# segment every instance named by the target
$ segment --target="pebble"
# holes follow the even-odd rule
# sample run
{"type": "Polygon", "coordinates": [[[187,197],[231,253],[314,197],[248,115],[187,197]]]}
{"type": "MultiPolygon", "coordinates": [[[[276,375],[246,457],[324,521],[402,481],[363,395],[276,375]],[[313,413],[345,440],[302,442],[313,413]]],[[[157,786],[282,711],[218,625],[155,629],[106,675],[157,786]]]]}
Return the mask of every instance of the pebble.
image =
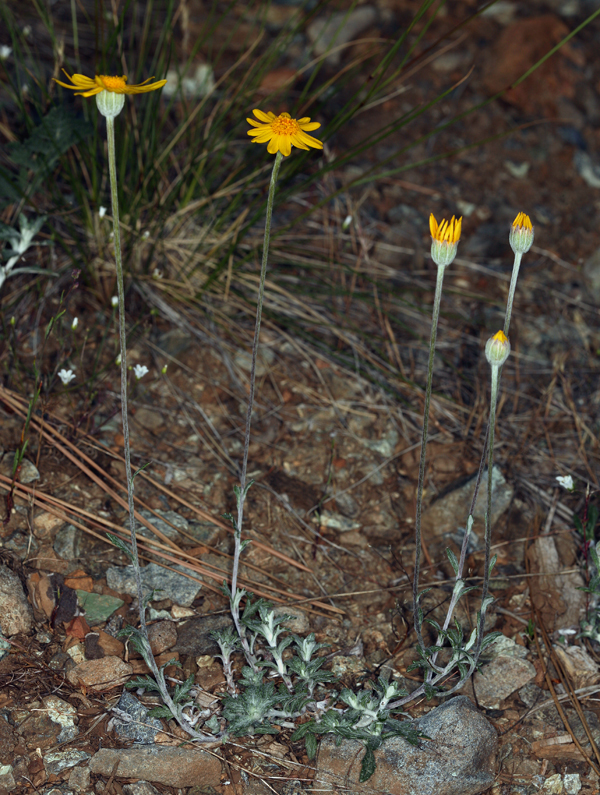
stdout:
{"type": "MultiPolygon", "coordinates": [[[[472,499],[476,477],[474,477],[461,487],[450,492],[430,505],[423,513],[422,524],[423,532],[438,536],[454,532],[459,528],[465,526],[472,499]]],[[[514,489],[506,481],[499,468],[494,465],[492,479],[492,527],[508,508],[513,497],[514,489]]],[[[483,523],[487,504],[487,470],[482,477],[473,517],[483,523]]]]}
{"type": "Polygon", "coordinates": [[[509,697],[512,693],[526,685],[534,679],[536,675],[535,667],[528,661],[512,656],[499,655],[490,663],[484,666],[481,671],[476,672],[473,683],[477,698],[482,707],[493,709],[499,709],[501,701],[509,697]]]}
{"type": "Polygon", "coordinates": [[[23,459],[19,476],[19,482],[23,484],[28,484],[40,479],[40,473],[33,463],[27,459],[23,459]]]}
{"type": "Polygon", "coordinates": [[[60,558],[67,560],[72,560],[80,557],[81,549],[82,535],[80,531],[72,525],[68,524],[63,527],[57,532],[53,545],[53,549],[60,558]]]}
{"type": "Polygon", "coordinates": [[[156,718],[148,717],[148,710],[137,698],[127,691],[124,691],[117,705],[117,709],[127,714],[132,719],[128,721],[123,719],[117,713],[112,720],[115,731],[120,738],[130,740],[140,745],[153,745],[157,733],[163,730],[161,722],[156,718]]]}
{"type": "Polygon", "coordinates": [[[358,784],[364,750],[361,743],[355,740],[343,740],[339,746],[333,736],[326,736],[320,743],[315,780],[315,790],[342,785],[356,793],[383,791],[392,795],[476,795],[491,787],[494,782],[498,741],[497,732],[465,695],[451,699],[414,722],[416,727],[430,738],[413,747],[401,738],[390,738],[375,753],[377,764],[375,774],[364,784],[358,784]]]}
{"type": "Polygon", "coordinates": [[[153,745],[149,747],[122,749],[101,749],[93,757],[90,764],[92,774],[110,777],[117,762],[116,776],[120,778],[135,778],[178,788],[192,787],[202,781],[203,788],[220,786],[221,764],[217,758],[199,747],[178,748],[174,747],[153,745]]]}
{"type": "Polygon", "coordinates": [[[158,655],[172,648],[177,642],[177,631],[176,626],[171,620],[165,620],[154,623],[148,626],[148,637],[153,655],[158,655]]]}
{"type": "MultiPolygon", "coordinates": [[[[158,598],[161,598],[161,592],[175,603],[188,608],[192,603],[202,587],[202,583],[153,563],[141,568],[141,576],[144,595],[148,594],[153,590],[158,590],[158,598]]],[[[134,569],[131,565],[126,567],[111,567],[106,571],[107,584],[113,590],[119,593],[124,593],[134,596],[138,595],[134,569]]],[[[182,571],[187,571],[182,567],[182,571]]]]}
{"type": "Polygon", "coordinates": [[[600,679],[600,672],[597,664],[592,658],[584,647],[580,646],[570,646],[566,647],[556,644],[553,647],[569,678],[573,685],[576,689],[589,686],[597,683],[600,679]]]}
{"type": "Polygon", "coordinates": [[[97,594],[81,590],[77,590],[78,603],[80,608],[85,612],[85,617],[88,624],[92,626],[106,622],[110,616],[124,604],[123,600],[113,596],[97,594]]]}
{"type": "Polygon", "coordinates": [[[43,758],[44,767],[48,776],[52,774],[57,774],[67,769],[74,767],[84,761],[90,759],[90,755],[87,752],[75,749],[70,749],[62,751],[49,751],[43,758]]]}
{"type": "MultiPolygon", "coordinates": [[[[260,377],[266,374],[275,361],[275,353],[271,347],[264,345],[259,345],[257,356],[255,371],[256,376],[260,377]]],[[[244,350],[238,350],[234,356],[233,362],[235,366],[250,373],[251,367],[252,357],[251,353],[244,350]]]]}
{"type": "MultiPolygon", "coordinates": [[[[189,523],[185,518],[175,511],[166,511],[158,510],[159,517],[155,516],[150,510],[141,510],[140,515],[150,522],[158,530],[174,542],[181,542],[181,537],[177,530],[170,526],[167,522],[184,531],[189,533],[189,523]]],[[[159,538],[150,529],[140,523],[137,523],[137,531],[147,538],[159,538]]]]}
{"type": "Polygon", "coordinates": [[[161,413],[155,410],[147,408],[139,408],[135,414],[135,422],[140,425],[145,429],[151,431],[159,430],[164,424],[164,419],[161,414],[161,413]]]}
{"type": "Polygon", "coordinates": [[[33,532],[36,537],[42,540],[49,540],[54,534],[57,528],[61,527],[64,523],[64,520],[48,512],[43,512],[34,517],[32,525],[33,532]]]}
{"type": "Polygon", "coordinates": [[[43,703],[47,710],[49,718],[55,723],[59,724],[62,728],[60,733],[56,739],[57,743],[66,742],[73,739],[79,734],[79,730],[75,724],[75,719],[77,715],[77,709],[72,705],[53,695],[44,698],[43,703]]]}
{"type": "Polygon", "coordinates": [[[30,634],[33,629],[33,613],[25,594],[19,577],[10,569],[6,566],[0,564],[0,602],[2,609],[0,613],[0,629],[7,638],[19,633],[30,634]]]}
{"type": "Polygon", "coordinates": [[[16,788],[16,783],[13,774],[13,767],[9,764],[5,765],[0,765],[0,791],[10,791],[16,788]]]}
{"type": "Polygon", "coordinates": [[[322,510],[319,515],[315,515],[313,521],[322,527],[338,530],[340,532],[344,533],[359,529],[361,527],[360,523],[354,521],[338,513],[326,510],[322,510]]]}
{"type": "Polygon", "coordinates": [[[283,622],[283,626],[290,631],[299,635],[304,635],[310,631],[310,624],[308,616],[304,611],[296,607],[284,606],[286,607],[278,607],[274,608],[274,612],[275,616],[284,615],[290,616],[290,619],[283,622]]]}
{"type": "Polygon", "coordinates": [[[75,767],[72,769],[68,779],[68,786],[72,789],[78,791],[87,791],[90,787],[90,770],[88,766],[83,766],[81,767],[75,767]]]}
{"type": "Polygon", "coordinates": [[[600,164],[593,160],[588,153],[577,149],[573,156],[573,164],[576,171],[583,179],[589,187],[596,189],[600,188],[600,164]]]}
{"type": "Polygon", "coordinates": [[[140,780],[142,781],[135,782],[131,784],[124,785],[123,788],[125,795],[159,795],[158,790],[153,785],[146,781],[140,780]]]}
{"type": "Polygon", "coordinates": [[[195,617],[178,626],[178,638],[177,643],[173,650],[181,654],[197,656],[204,655],[213,655],[219,653],[219,647],[212,637],[211,632],[233,626],[232,619],[227,615],[208,616],[195,617]]]}
{"type": "Polygon", "coordinates": [[[98,660],[85,660],[67,672],[67,677],[72,684],[77,686],[83,685],[94,692],[104,691],[124,684],[134,671],[131,665],[114,656],[108,656],[98,660]]]}

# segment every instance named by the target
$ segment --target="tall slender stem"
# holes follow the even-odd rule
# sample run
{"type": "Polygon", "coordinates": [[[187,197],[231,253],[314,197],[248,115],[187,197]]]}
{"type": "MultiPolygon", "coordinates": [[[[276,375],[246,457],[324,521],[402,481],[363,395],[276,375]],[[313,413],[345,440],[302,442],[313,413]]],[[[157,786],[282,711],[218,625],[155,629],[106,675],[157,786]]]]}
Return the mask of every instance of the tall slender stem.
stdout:
{"type": "Polygon", "coordinates": [[[504,333],[508,338],[512,312],[512,308],[516,287],[522,256],[522,252],[516,251],[515,253],[514,262],[508,296],[504,328],[504,333]]]}
{"type": "Polygon", "coordinates": [[[139,561],[135,528],[133,484],[130,455],[130,439],[128,417],[126,339],[124,284],[122,262],[116,164],[114,126],[114,117],[106,117],[107,131],[109,169],[113,223],[118,302],[118,317],[120,348],[121,372],[121,402],[124,445],[125,472],[127,484],[128,508],[133,562],[137,574],[136,579],[139,608],[140,622],[143,633],[147,634],[146,627],[144,601],[141,579],[139,575],[139,561]]]}
{"type": "Polygon", "coordinates": [[[490,406],[488,452],[487,508],[485,518],[485,552],[479,633],[475,654],[477,658],[482,643],[485,623],[486,603],[489,588],[490,570],[491,544],[492,511],[493,474],[495,423],[499,378],[501,367],[497,365],[491,365],[491,389],[490,406]]]}
{"type": "Polygon", "coordinates": [[[257,305],[251,364],[249,392],[242,465],[239,490],[237,496],[237,511],[235,533],[235,543],[231,585],[231,603],[233,620],[242,643],[247,642],[241,627],[239,617],[239,603],[235,600],[241,550],[241,536],[243,521],[243,511],[247,490],[247,468],[252,414],[255,390],[256,370],[256,363],[258,351],[265,283],[267,268],[273,206],[277,180],[283,156],[281,152],[277,152],[272,171],[267,202],[262,260],[257,305]]]}
{"type": "Polygon", "coordinates": [[[416,504],[415,533],[415,565],[413,579],[413,609],[414,625],[420,647],[424,650],[424,643],[422,635],[421,622],[419,617],[418,586],[420,571],[421,539],[421,524],[427,442],[428,436],[429,414],[431,397],[434,360],[443,282],[445,265],[438,265],[437,275],[432,318],[427,379],[424,408],[422,442],[421,449],[416,504]]]}

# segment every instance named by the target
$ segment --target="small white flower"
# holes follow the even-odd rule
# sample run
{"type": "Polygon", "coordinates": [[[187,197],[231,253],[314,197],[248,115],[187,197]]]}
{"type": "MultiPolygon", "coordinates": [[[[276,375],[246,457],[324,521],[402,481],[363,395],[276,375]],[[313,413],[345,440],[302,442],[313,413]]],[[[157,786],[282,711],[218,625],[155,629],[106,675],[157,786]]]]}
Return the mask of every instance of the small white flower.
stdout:
{"type": "Polygon", "coordinates": [[[153,279],[154,279],[158,280],[163,278],[163,274],[162,271],[157,268],[155,268],[152,275],[153,279]]]}
{"type": "Polygon", "coordinates": [[[144,365],[140,365],[138,364],[134,366],[134,373],[136,380],[139,380],[145,376],[150,370],[144,365]]]}
{"type": "Polygon", "coordinates": [[[31,34],[32,30],[31,26],[27,25],[25,25],[22,30],[23,34],[25,37],[29,37],[31,34]]]}
{"type": "Polygon", "coordinates": [[[77,328],[78,326],[78,317],[75,317],[72,322],[71,327],[71,328],[74,332],[77,328]]]}
{"type": "Polygon", "coordinates": [[[118,305],[118,296],[112,296],[111,301],[111,303],[113,307],[117,307],[118,305]]]}
{"type": "Polygon", "coordinates": [[[347,215],[343,222],[342,227],[343,231],[347,230],[352,222],[352,215],[347,215]]]}
{"type": "Polygon", "coordinates": [[[142,235],[143,239],[147,240],[150,236],[150,234],[149,230],[145,230],[142,235]]]}
{"type": "Polygon", "coordinates": [[[62,382],[65,386],[69,384],[76,376],[74,372],[75,371],[63,369],[59,371],[58,376],[62,382]]]}
{"type": "Polygon", "coordinates": [[[574,490],[574,483],[573,479],[571,475],[565,476],[556,476],[556,479],[563,488],[570,492],[574,490]]]}
{"type": "Polygon", "coordinates": [[[115,361],[116,365],[121,365],[121,360],[122,362],[121,355],[122,354],[118,354],[115,361]]]}
{"type": "Polygon", "coordinates": [[[101,220],[105,216],[107,211],[106,207],[102,206],[100,206],[98,212],[99,217],[101,220]]]}
{"type": "Polygon", "coordinates": [[[5,60],[10,56],[12,52],[12,48],[11,48],[6,45],[1,45],[0,48],[0,60],[4,61],[5,60]]]}
{"type": "Polygon", "coordinates": [[[168,367],[168,364],[166,364],[162,367],[161,372],[164,376],[165,375],[167,371],[168,367]]]}

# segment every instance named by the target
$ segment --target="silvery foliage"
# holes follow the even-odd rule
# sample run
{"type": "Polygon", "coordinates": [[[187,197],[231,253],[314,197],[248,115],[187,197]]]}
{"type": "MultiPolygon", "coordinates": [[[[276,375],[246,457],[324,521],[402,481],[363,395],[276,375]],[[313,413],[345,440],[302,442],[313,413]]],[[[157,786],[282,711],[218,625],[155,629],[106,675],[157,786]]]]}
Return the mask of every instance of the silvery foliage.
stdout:
{"type": "MultiPolygon", "coordinates": [[[[40,216],[30,222],[22,212],[19,216],[19,231],[0,222],[0,239],[8,241],[11,247],[4,249],[0,252],[2,259],[6,260],[6,264],[0,264],[0,289],[9,276],[25,273],[41,273],[45,270],[35,267],[24,267],[13,270],[14,267],[32,245],[34,239],[47,219],[47,216],[40,216]]],[[[36,243],[36,245],[48,245],[46,241],[36,243]]]]}
{"type": "MultiPolygon", "coordinates": [[[[383,678],[357,693],[345,688],[340,691],[323,686],[335,681],[335,675],[321,669],[326,657],[313,655],[327,644],[317,643],[313,632],[304,638],[285,630],[285,622],[291,617],[276,614],[271,605],[261,598],[254,602],[248,595],[241,621],[250,655],[245,651],[248,665],[242,668],[242,677],[234,684],[230,656],[242,646],[231,629],[212,633],[220,647],[229,693],[223,700],[223,716],[227,722],[227,731],[233,735],[278,734],[281,727],[293,728],[292,741],[304,739],[309,758],[315,757],[318,736],[332,734],[340,740],[344,738],[360,740],[366,746],[361,771],[361,782],[369,779],[375,768],[374,752],[388,737],[399,736],[416,745],[421,735],[410,721],[398,721],[390,701],[406,694],[395,681],[389,682],[383,678]],[[296,720],[302,717],[305,721],[297,727],[296,720]],[[272,678],[281,679],[277,688],[272,678]],[[336,707],[340,702],[346,707],[336,707]]],[[[234,600],[239,602],[244,594],[239,589],[234,600]]]]}

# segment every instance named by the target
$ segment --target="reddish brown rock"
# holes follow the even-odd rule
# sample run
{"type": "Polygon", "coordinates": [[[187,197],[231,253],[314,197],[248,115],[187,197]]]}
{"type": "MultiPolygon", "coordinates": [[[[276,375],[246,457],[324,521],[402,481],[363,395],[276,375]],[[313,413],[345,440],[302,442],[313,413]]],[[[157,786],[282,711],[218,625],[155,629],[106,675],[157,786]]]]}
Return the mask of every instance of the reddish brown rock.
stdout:
{"type": "Polygon", "coordinates": [[[177,630],[174,622],[167,620],[162,620],[148,626],[148,637],[152,651],[155,656],[161,654],[174,646],[177,642],[177,630]]]}
{"type": "Polygon", "coordinates": [[[94,691],[104,691],[124,684],[133,672],[133,667],[116,656],[108,656],[101,659],[84,661],[68,672],[67,677],[73,685],[83,685],[88,689],[94,691]]]}

